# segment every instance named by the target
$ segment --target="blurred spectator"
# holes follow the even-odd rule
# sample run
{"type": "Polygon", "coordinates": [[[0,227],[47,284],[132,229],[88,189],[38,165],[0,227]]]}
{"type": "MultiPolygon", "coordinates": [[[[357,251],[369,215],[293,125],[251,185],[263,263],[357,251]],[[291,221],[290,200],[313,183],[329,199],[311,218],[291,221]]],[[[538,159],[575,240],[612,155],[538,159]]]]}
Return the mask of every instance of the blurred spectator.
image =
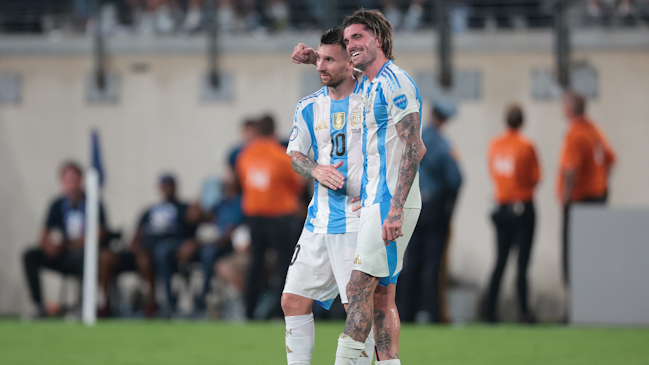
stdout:
{"type": "Polygon", "coordinates": [[[236,164],[237,159],[239,155],[243,148],[256,138],[259,134],[256,120],[248,119],[242,124],[241,129],[241,137],[242,141],[239,145],[232,148],[228,155],[228,163],[232,170],[234,171],[236,164]]]}
{"type": "MultiPolygon", "coordinates": [[[[213,211],[203,215],[202,220],[212,222],[218,229],[218,237],[216,241],[200,244],[192,239],[179,250],[178,257],[181,272],[185,271],[191,262],[200,262],[203,272],[203,284],[201,292],[194,302],[194,310],[196,315],[203,315],[206,308],[206,297],[210,290],[215,263],[219,258],[233,251],[232,240],[233,231],[243,222],[243,214],[241,208],[241,198],[240,189],[233,173],[228,173],[223,182],[222,189],[223,189],[221,202],[215,207],[213,211]]],[[[201,215],[198,204],[193,204],[188,212],[191,220],[200,220],[196,215],[201,215]]]]}
{"type": "MultiPolygon", "coordinates": [[[[43,301],[39,274],[41,269],[46,268],[67,275],[72,275],[80,279],[83,273],[84,263],[85,228],[85,193],[83,187],[83,173],[80,165],[75,162],[69,161],[62,165],[59,176],[62,189],[62,196],[56,198],[49,208],[44,226],[41,231],[39,247],[28,249],[23,256],[24,268],[31,297],[37,308],[37,316],[43,317],[48,315],[43,301]]],[[[100,239],[106,235],[106,221],[103,204],[99,203],[100,239]]]]}
{"type": "Polygon", "coordinates": [[[616,14],[623,17],[629,16],[631,12],[630,0],[606,0],[602,1],[598,0],[588,0],[587,11],[589,16],[594,17],[599,17],[603,15],[601,3],[603,2],[606,8],[615,9],[616,14]]]}
{"type": "Polygon", "coordinates": [[[534,235],[535,223],[534,190],[540,179],[540,169],[534,145],[518,132],[525,121],[522,109],[517,103],[508,107],[506,117],[507,131],[493,140],[488,150],[488,166],[494,185],[497,205],[491,216],[496,230],[497,242],[497,260],[493,271],[485,304],[485,321],[492,323],[497,322],[497,300],[501,280],[511,248],[518,245],[518,270],[517,285],[519,308],[519,321],[523,323],[534,323],[535,319],[528,307],[527,271],[534,235]]]}
{"type": "Polygon", "coordinates": [[[247,218],[247,224],[250,228],[252,260],[248,273],[245,297],[247,318],[252,318],[256,307],[259,291],[259,284],[266,253],[269,248],[273,248],[277,255],[275,266],[272,270],[273,275],[270,279],[271,303],[268,316],[281,316],[280,299],[294,244],[297,240],[298,231],[294,229],[294,215],[298,209],[298,197],[302,189],[302,180],[292,169],[290,158],[276,138],[274,121],[269,115],[258,121],[259,136],[247,145],[240,154],[236,164],[236,171],[242,186],[243,197],[242,202],[243,211],[247,218]]]}
{"type": "Polygon", "coordinates": [[[571,205],[575,203],[606,204],[608,196],[608,178],[615,161],[615,154],[602,130],[586,117],[586,101],[583,96],[573,91],[568,91],[562,98],[564,112],[569,124],[563,145],[559,163],[559,172],[557,184],[557,194],[564,209],[563,232],[563,259],[564,279],[565,283],[569,284],[569,271],[568,267],[569,253],[569,218],[571,205]]]}
{"type": "Polygon", "coordinates": [[[397,292],[397,302],[402,320],[408,322],[416,321],[439,323],[443,321],[446,311],[443,305],[446,274],[446,268],[443,264],[449,237],[450,223],[457,196],[462,183],[462,176],[450,143],[442,134],[442,129],[446,122],[456,114],[456,106],[452,101],[437,98],[434,102],[430,123],[422,130],[422,138],[427,150],[426,154],[420,163],[419,174],[419,182],[422,198],[422,208],[418,222],[405,254],[403,270],[401,274],[400,288],[397,292]]]}
{"type": "Polygon", "coordinates": [[[104,252],[100,259],[100,284],[106,288],[115,274],[126,271],[132,271],[137,270],[148,285],[149,293],[144,311],[145,316],[151,316],[158,310],[155,301],[155,276],[163,281],[166,297],[163,315],[169,315],[175,311],[177,299],[171,288],[171,279],[177,267],[177,253],[182,250],[190,250],[186,248],[195,244],[194,239],[196,227],[188,218],[188,204],[179,201],[176,194],[176,180],[172,174],[163,174],[159,181],[159,187],[163,200],[146,210],[139,220],[137,231],[132,239],[129,252],[118,253],[104,252]]]}

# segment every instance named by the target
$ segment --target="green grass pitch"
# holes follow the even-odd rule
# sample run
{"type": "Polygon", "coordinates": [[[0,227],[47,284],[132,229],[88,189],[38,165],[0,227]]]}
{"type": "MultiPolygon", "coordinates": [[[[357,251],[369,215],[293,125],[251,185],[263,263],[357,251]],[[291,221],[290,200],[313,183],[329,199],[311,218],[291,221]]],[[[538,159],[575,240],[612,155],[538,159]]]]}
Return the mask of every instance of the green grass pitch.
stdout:
{"type": "MultiPolygon", "coordinates": [[[[180,364],[203,365],[209,364],[230,365],[285,364],[284,339],[284,324],[279,322],[236,324],[210,322],[200,323],[193,322],[177,323],[158,321],[115,321],[101,322],[91,329],[80,324],[57,321],[28,322],[0,321],[0,365],[30,364],[65,365],[141,364],[152,365],[180,364]]],[[[486,365],[559,365],[563,364],[606,365],[620,364],[631,365],[649,364],[649,328],[582,328],[551,326],[523,327],[506,325],[500,326],[471,325],[466,327],[402,326],[400,357],[404,365],[419,364],[453,365],[457,364],[486,365]]],[[[337,337],[343,328],[343,322],[316,322],[316,346],[312,365],[333,365],[337,337]]]]}

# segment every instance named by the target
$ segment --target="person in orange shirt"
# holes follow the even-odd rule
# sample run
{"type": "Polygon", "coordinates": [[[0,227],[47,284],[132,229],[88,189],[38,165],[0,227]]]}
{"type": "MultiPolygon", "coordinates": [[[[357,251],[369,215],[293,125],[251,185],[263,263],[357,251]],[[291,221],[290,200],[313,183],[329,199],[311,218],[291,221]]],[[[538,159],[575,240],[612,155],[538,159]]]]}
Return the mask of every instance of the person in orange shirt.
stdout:
{"type": "Polygon", "coordinates": [[[523,111],[519,105],[515,104],[508,107],[506,115],[507,131],[493,140],[489,148],[488,155],[489,170],[495,187],[496,207],[491,216],[497,233],[497,260],[492,274],[484,310],[484,320],[491,323],[497,322],[497,300],[501,280],[506,264],[510,249],[514,245],[518,245],[518,267],[517,286],[519,310],[519,321],[523,323],[534,323],[535,319],[528,306],[528,294],[527,271],[534,235],[536,216],[534,204],[534,190],[540,179],[541,174],[536,152],[532,143],[518,132],[524,121],[523,111]]]}
{"type": "Polygon", "coordinates": [[[296,220],[294,215],[298,209],[298,198],[303,186],[303,179],[293,171],[290,158],[285,152],[285,148],[276,138],[273,118],[266,116],[258,122],[259,136],[249,143],[240,153],[236,162],[236,170],[242,189],[242,209],[250,229],[251,241],[251,262],[248,273],[245,293],[246,317],[252,319],[257,302],[259,287],[266,252],[270,247],[277,252],[276,264],[272,269],[271,290],[274,300],[268,316],[281,316],[280,299],[286,274],[291,260],[293,248],[292,243],[296,242],[299,227],[295,224],[296,220]]]}
{"type": "Polygon", "coordinates": [[[575,203],[606,204],[608,196],[608,177],[615,162],[615,154],[604,134],[590,119],[585,116],[586,101],[583,96],[573,91],[569,91],[562,98],[564,112],[569,124],[560,157],[557,185],[557,194],[564,209],[563,232],[563,271],[565,284],[569,283],[568,268],[569,246],[568,239],[570,206],[575,203]]]}

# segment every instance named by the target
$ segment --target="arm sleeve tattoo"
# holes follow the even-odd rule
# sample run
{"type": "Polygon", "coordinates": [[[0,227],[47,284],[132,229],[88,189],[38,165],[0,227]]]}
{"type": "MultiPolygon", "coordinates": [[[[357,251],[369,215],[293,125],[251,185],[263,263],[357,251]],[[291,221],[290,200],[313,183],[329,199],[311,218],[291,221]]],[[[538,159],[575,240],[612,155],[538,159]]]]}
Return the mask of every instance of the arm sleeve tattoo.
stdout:
{"type": "Polygon", "coordinates": [[[425,153],[425,147],[420,135],[420,126],[419,113],[410,113],[401,119],[396,125],[398,135],[404,145],[401,159],[399,169],[398,179],[394,195],[392,205],[400,208],[404,205],[417,172],[419,164],[425,153]]]}
{"type": "Polygon", "coordinates": [[[313,170],[319,165],[315,162],[310,160],[307,156],[300,152],[296,151],[291,151],[291,160],[292,166],[294,171],[303,177],[309,179],[313,179],[313,170]]]}

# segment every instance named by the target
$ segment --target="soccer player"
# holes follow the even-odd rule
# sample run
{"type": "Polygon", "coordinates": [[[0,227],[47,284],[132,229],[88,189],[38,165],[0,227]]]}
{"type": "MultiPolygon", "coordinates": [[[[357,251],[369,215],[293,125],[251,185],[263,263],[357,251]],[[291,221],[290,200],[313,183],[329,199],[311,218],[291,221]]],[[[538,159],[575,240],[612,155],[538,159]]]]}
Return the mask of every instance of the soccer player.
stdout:
{"type": "MultiPolygon", "coordinates": [[[[362,89],[364,102],[362,148],[364,159],[360,200],[362,207],[362,213],[353,271],[347,289],[349,303],[348,314],[344,333],[339,336],[335,365],[353,364],[364,348],[364,342],[374,324],[376,347],[377,365],[389,365],[400,364],[398,357],[398,341],[400,330],[400,321],[395,303],[396,283],[402,267],[403,255],[415,227],[421,208],[421,199],[418,180],[418,166],[426,151],[421,136],[421,97],[413,80],[392,62],[392,26],[380,11],[360,9],[343,20],[343,40],[354,66],[363,72],[362,89]]],[[[312,50],[298,45],[292,56],[295,63],[307,63],[312,57],[312,50]]]]}
{"type": "MultiPolygon", "coordinates": [[[[360,85],[353,76],[353,66],[341,40],[342,28],[334,28],[323,34],[315,59],[322,83],[325,87],[300,101],[296,109],[287,152],[291,157],[293,169],[303,177],[316,179],[313,198],[309,206],[307,219],[288,271],[282,302],[286,323],[286,348],[288,364],[310,364],[314,345],[315,331],[312,310],[313,302],[317,301],[324,308],[329,309],[334,299],[340,294],[342,303],[347,307],[346,289],[352,270],[360,220],[352,210],[353,200],[360,192],[363,157],[361,150],[362,116],[363,105],[361,100],[360,85]],[[314,154],[314,161],[307,157],[312,149],[314,154]]],[[[364,339],[363,349],[356,355],[359,364],[371,364],[374,350],[373,335],[364,339]]]]}

